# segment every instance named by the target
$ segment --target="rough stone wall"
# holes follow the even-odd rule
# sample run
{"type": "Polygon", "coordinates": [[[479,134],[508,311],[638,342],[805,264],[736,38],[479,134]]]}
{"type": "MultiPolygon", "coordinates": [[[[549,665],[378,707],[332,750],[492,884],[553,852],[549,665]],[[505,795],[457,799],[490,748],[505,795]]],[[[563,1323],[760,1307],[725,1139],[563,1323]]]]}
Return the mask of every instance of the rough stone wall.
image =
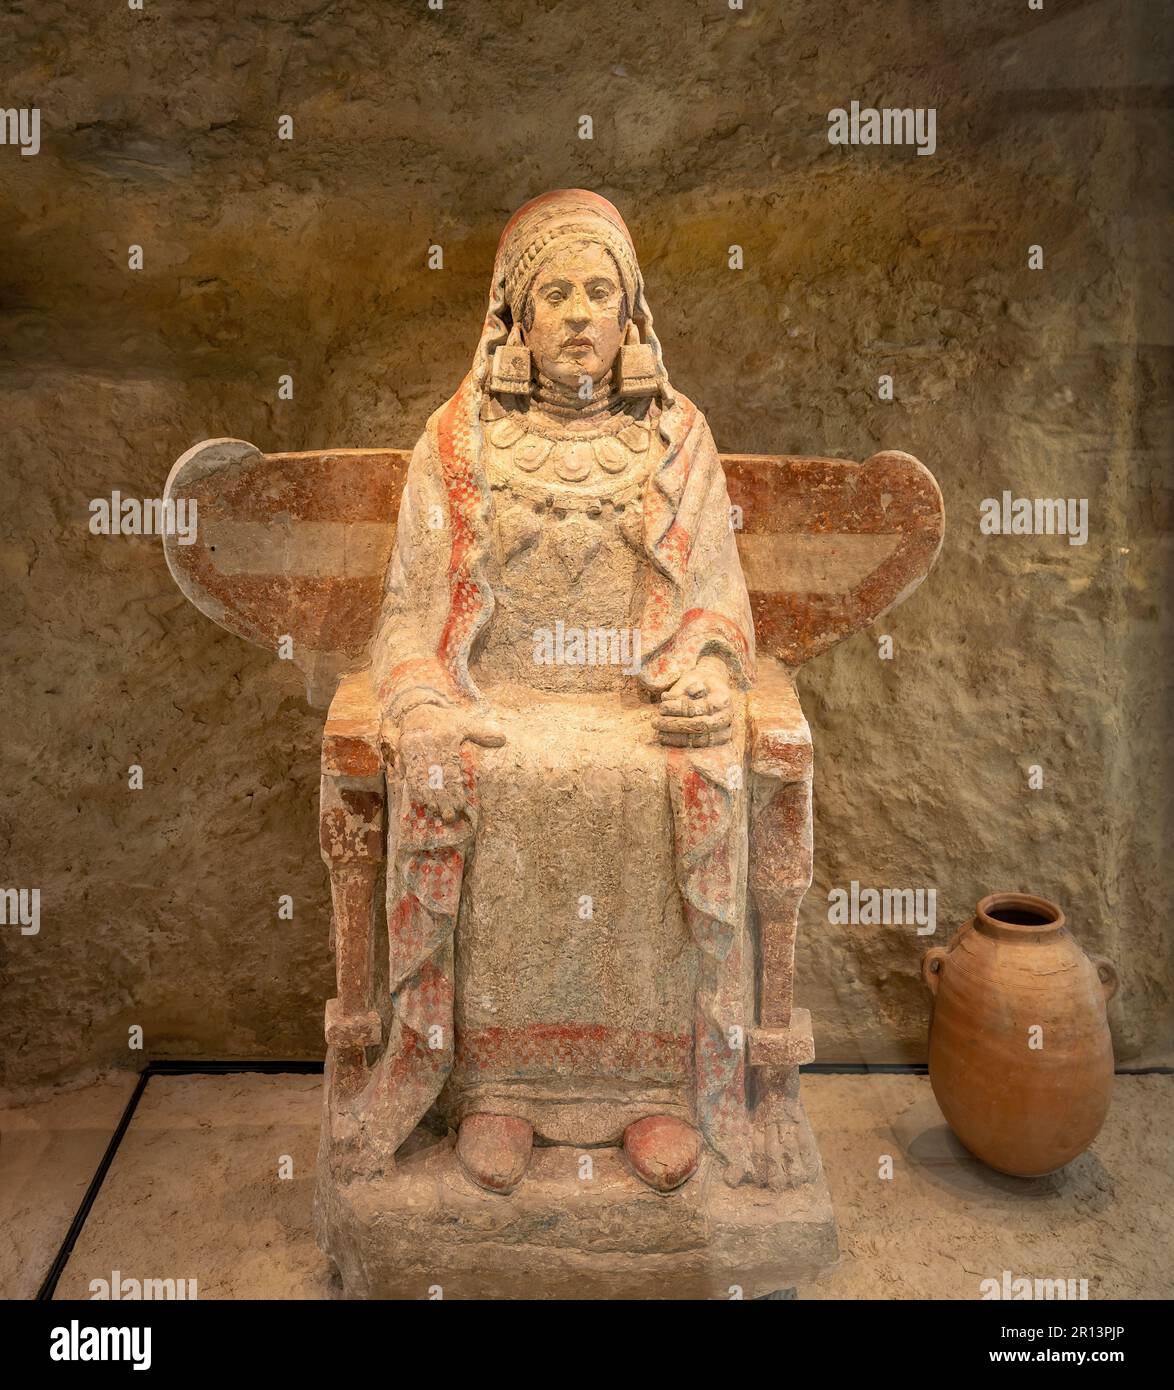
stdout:
{"type": "Polygon", "coordinates": [[[295,671],[207,623],[173,586],[157,539],[89,535],[91,498],[158,496],[172,460],[200,438],[235,434],[268,450],[410,443],[466,370],[478,334],[497,234],[521,201],[552,186],[588,186],[613,199],[631,222],[672,379],[704,408],[723,450],[865,456],[884,446],[913,451],[935,472],[947,500],[947,544],[928,583],[877,630],[894,638],[893,660],[880,660],[875,634],[860,634],[804,670],[799,683],[816,742],[816,879],[801,918],[798,1001],[814,1010],[820,1060],[923,1058],[928,1006],[916,965],[927,940],[905,926],[831,926],[826,895],[836,885],[936,888],[939,941],[987,890],[1016,887],[1058,899],[1084,946],[1115,958],[1124,983],[1111,1015],[1120,1059],[1169,1055],[1170,652],[1169,306],[1162,263],[1169,211],[1162,8],[1155,3],[950,4],[726,0],[455,0],[353,5],[294,1],[78,6],[60,0],[8,0],[0,107],[39,106],[43,147],[34,159],[0,145],[0,377],[5,793],[0,819],[3,885],[41,889],[40,934],[0,928],[5,1076],[19,1084],[110,1061],[138,1064],[127,1029],[142,1024],[147,1056],[318,1056],[322,1001],[332,991],[326,878],[316,852],[317,734],[295,671]],[[937,108],[937,152],[829,145],[827,114],[850,103],[937,108]],[[1047,536],[980,536],[979,501],[1002,494],[1089,499],[1088,544],[1047,536]],[[425,268],[430,244],[444,246],[444,271],[425,268]],[[879,375],[892,374],[896,400],[878,400],[879,375]],[[1045,269],[1027,270],[1029,245],[1043,245],[1045,269]],[[294,400],[277,400],[280,374],[293,374],[294,400]],[[276,138],[280,114],[294,116],[294,140],[276,138]],[[144,269],[127,270],[129,245],[144,247],[144,269]],[[593,116],[594,140],[577,139],[579,115],[593,116]],[[128,790],[130,764],[144,767],[144,789],[128,790]],[[293,921],[277,918],[280,894],[295,900],[293,921]],[[744,247],[745,269],[727,268],[731,244],[744,247]]]}

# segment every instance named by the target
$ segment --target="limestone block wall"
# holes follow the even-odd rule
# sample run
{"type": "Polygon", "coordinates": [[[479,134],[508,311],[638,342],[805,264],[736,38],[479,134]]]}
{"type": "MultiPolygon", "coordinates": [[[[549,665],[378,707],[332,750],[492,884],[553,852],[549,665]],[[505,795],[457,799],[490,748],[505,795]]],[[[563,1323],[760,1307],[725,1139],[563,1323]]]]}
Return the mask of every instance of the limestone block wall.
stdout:
{"type": "Polygon", "coordinates": [[[816,747],[816,877],[801,924],[797,1001],[814,1012],[821,1061],[923,1059],[928,1009],[917,960],[992,889],[1024,889],[1059,900],[1082,944],[1117,961],[1123,985],[1110,1013],[1120,1060],[1170,1056],[1170,556],[1167,43],[1160,4],[1097,0],[1002,5],[744,0],[500,0],[350,4],[78,6],[59,0],[12,0],[0,66],[0,107],[40,109],[39,153],[0,144],[0,568],[4,572],[2,886],[40,890],[39,932],[0,927],[4,1079],[15,1086],[151,1056],[319,1056],[322,1000],[332,991],[326,878],[315,849],[319,714],[307,709],[297,672],[206,622],[172,584],[157,538],[90,534],[91,499],[158,496],[172,461],[198,439],[234,434],[271,451],[334,445],[409,445],[467,368],[479,331],[496,237],[516,206],[551,186],[590,186],[617,202],[633,229],[672,379],[706,411],[721,449],[863,457],[890,446],[917,454],[941,482],[948,532],[937,570],[904,608],[804,669],[799,682],[816,747]],[[828,143],[829,111],[852,103],[936,111],[935,151],[828,143]],[[853,884],[935,891],[936,937],[908,925],[829,922],[829,894],[853,884]],[[1003,496],[1087,501],[1087,537],[982,534],[981,504],[1003,496]]]}

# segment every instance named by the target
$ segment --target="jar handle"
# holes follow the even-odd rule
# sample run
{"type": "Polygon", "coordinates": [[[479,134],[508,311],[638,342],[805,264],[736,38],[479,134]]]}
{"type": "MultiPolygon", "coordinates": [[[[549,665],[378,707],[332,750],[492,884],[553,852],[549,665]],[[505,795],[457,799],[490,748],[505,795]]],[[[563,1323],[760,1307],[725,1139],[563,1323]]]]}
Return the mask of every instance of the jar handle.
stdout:
{"type": "Polygon", "coordinates": [[[1094,955],[1090,959],[1096,971],[1103,995],[1106,1002],[1112,999],[1118,991],[1120,984],[1119,975],[1114,965],[1108,958],[1094,955]]]}
{"type": "Polygon", "coordinates": [[[948,954],[947,948],[935,946],[926,951],[921,960],[921,972],[924,980],[931,992],[936,996],[943,966],[948,954]]]}

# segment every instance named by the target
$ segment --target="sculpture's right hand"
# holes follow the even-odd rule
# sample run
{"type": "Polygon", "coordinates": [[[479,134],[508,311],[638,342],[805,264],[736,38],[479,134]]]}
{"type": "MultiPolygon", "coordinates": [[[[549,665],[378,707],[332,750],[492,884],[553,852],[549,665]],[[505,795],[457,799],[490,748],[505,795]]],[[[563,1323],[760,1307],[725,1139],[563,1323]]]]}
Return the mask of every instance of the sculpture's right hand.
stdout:
{"type": "Polygon", "coordinates": [[[485,747],[500,747],[507,741],[504,732],[496,723],[465,710],[423,704],[410,711],[401,722],[398,751],[410,799],[448,823],[466,808],[466,794],[460,747],[466,740],[485,747]]]}

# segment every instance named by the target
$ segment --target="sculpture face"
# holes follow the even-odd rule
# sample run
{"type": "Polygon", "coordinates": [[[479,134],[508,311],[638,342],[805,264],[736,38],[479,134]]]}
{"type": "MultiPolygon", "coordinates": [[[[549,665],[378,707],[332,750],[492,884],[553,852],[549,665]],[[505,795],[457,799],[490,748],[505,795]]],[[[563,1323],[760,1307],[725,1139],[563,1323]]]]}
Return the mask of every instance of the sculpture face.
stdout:
{"type": "Polygon", "coordinates": [[[541,373],[567,387],[578,388],[585,375],[598,384],[610,373],[623,340],[626,321],[623,289],[617,267],[608,250],[587,240],[572,243],[546,265],[537,276],[527,304],[523,336],[541,373]]]}

